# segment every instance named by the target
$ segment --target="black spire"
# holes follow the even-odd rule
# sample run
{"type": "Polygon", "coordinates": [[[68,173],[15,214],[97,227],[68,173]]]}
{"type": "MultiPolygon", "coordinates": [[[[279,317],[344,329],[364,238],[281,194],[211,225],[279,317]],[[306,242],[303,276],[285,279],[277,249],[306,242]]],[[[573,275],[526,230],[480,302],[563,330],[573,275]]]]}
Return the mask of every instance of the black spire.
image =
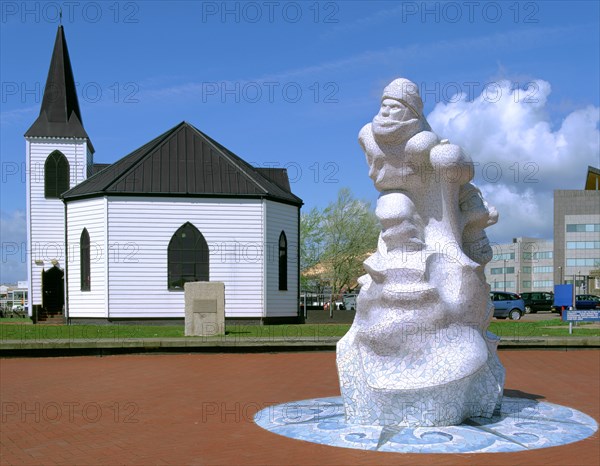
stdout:
{"type": "Polygon", "coordinates": [[[81,117],[73,74],[63,27],[61,24],[58,29],[39,116],[34,123],[25,134],[25,137],[71,137],[87,139],[93,153],[93,147],[83,126],[81,117]]]}

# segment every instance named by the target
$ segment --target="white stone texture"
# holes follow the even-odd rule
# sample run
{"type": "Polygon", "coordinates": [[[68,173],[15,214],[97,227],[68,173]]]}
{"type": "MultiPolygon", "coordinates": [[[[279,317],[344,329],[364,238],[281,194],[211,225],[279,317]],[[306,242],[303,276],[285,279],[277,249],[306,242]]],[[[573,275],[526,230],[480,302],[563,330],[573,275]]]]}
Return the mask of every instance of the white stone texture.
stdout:
{"type": "Polygon", "coordinates": [[[367,274],[359,279],[361,289],[357,302],[357,313],[351,329],[337,344],[337,363],[347,422],[376,425],[426,426],[456,425],[473,416],[490,417],[501,402],[505,375],[496,353],[498,338],[486,331],[493,313],[483,267],[491,258],[492,252],[484,229],[498,221],[497,211],[485,203],[478,188],[471,184],[473,163],[460,147],[440,139],[432,132],[422,113],[423,106],[415,83],[399,78],[385,88],[379,114],[359,132],[359,141],[366,155],[370,176],[381,193],[375,210],[382,227],[377,251],[363,263],[367,274]]]}

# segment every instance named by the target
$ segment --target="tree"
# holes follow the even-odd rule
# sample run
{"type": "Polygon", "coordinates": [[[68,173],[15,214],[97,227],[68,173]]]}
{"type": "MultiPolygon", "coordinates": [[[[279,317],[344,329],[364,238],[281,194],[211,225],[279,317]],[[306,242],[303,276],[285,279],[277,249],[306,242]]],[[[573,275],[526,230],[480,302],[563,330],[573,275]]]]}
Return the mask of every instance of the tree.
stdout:
{"type": "Polygon", "coordinates": [[[300,279],[301,285],[301,289],[310,291],[319,294],[323,294],[324,284],[318,271],[318,265],[324,249],[324,233],[322,228],[323,216],[322,212],[315,207],[310,212],[301,214],[300,225],[300,266],[301,274],[300,279]]]}
{"type": "Polygon", "coordinates": [[[313,267],[321,260],[321,256],[324,249],[324,233],[322,227],[323,217],[323,213],[315,207],[309,212],[301,214],[300,225],[300,239],[301,243],[300,258],[300,269],[303,272],[313,267]]]}
{"type": "Polygon", "coordinates": [[[370,252],[376,250],[378,237],[380,231],[378,219],[370,208],[369,203],[354,199],[349,189],[343,187],[338,194],[337,200],[329,205],[324,211],[324,232],[327,243],[323,256],[323,261],[328,265],[332,299],[339,294],[344,288],[348,289],[358,277],[364,273],[362,264],[370,252]]]}
{"type": "Polygon", "coordinates": [[[331,302],[344,289],[349,289],[358,277],[364,273],[362,263],[376,248],[380,229],[378,220],[367,202],[355,199],[348,188],[342,188],[338,193],[337,200],[331,203],[321,212],[315,208],[301,217],[301,269],[303,273],[303,286],[310,285],[314,288],[320,288],[327,282],[331,288],[331,302]]]}

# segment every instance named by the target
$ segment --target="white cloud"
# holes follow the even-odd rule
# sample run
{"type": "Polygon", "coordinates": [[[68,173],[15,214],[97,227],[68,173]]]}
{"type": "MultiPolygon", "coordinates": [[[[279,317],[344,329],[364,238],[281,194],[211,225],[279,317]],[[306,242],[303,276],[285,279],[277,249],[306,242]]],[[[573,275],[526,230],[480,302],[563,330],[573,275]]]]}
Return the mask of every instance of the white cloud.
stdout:
{"type": "Polygon", "coordinates": [[[553,190],[558,189],[583,189],[588,164],[597,168],[600,164],[600,134],[598,128],[600,117],[600,108],[591,106],[575,110],[564,119],[559,128],[553,129],[547,107],[551,89],[550,83],[542,80],[533,80],[527,89],[513,89],[510,81],[498,81],[470,102],[464,94],[450,99],[450,103],[438,103],[427,119],[436,133],[463,147],[476,163],[475,181],[481,188],[489,203],[495,206],[500,214],[499,224],[489,230],[490,237],[496,242],[505,242],[516,236],[537,236],[553,238],[553,190]]]}
{"type": "Polygon", "coordinates": [[[501,184],[485,184],[481,186],[483,196],[489,204],[494,206],[500,214],[499,222],[488,229],[488,235],[492,241],[499,243],[510,242],[511,238],[522,236],[552,238],[553,218],[553,196],[545,196],[537,197],[532,189],[527,189],[521,192],[514,187],[501,184]]]}
{"type": "Polygon", "coordinates": [[[16,210],[11,212],[2,211],[0,214],[1,253],[0,264],[0,283],[15,283],[20,280],[26,280],[27,276],[26,263],[26,217],[24,211],[16,210]]]}

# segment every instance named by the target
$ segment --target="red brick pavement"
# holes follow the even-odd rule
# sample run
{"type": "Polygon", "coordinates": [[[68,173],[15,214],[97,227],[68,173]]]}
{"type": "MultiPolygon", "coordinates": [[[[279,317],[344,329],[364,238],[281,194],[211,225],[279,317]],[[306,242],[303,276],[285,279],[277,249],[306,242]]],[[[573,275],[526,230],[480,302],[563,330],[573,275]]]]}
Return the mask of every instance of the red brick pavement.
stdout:
{"type": "MultiPolygon", "coordinates": [[[[414,465],[600,465],[600,443],[598,433],[588,439],[569,445],[518,453],[444,455],[418,455],[370,452],[324,446],[281,437],[257,427],[251,419],[257,410],[270,404],[339,395],[334,352],[311,353],[152,355],[0,360],[0,399],[2,403],[2,417],[0,425],[0,464],[115,464],[282,465],[292,464],[321,465],[375,464],[414,465]]],[[[575,408],[600,420],[600,352],[592,350],[576,351],[504,351],[499,354],[507,370],[507,395],[530,396],[575,408]]]]}

